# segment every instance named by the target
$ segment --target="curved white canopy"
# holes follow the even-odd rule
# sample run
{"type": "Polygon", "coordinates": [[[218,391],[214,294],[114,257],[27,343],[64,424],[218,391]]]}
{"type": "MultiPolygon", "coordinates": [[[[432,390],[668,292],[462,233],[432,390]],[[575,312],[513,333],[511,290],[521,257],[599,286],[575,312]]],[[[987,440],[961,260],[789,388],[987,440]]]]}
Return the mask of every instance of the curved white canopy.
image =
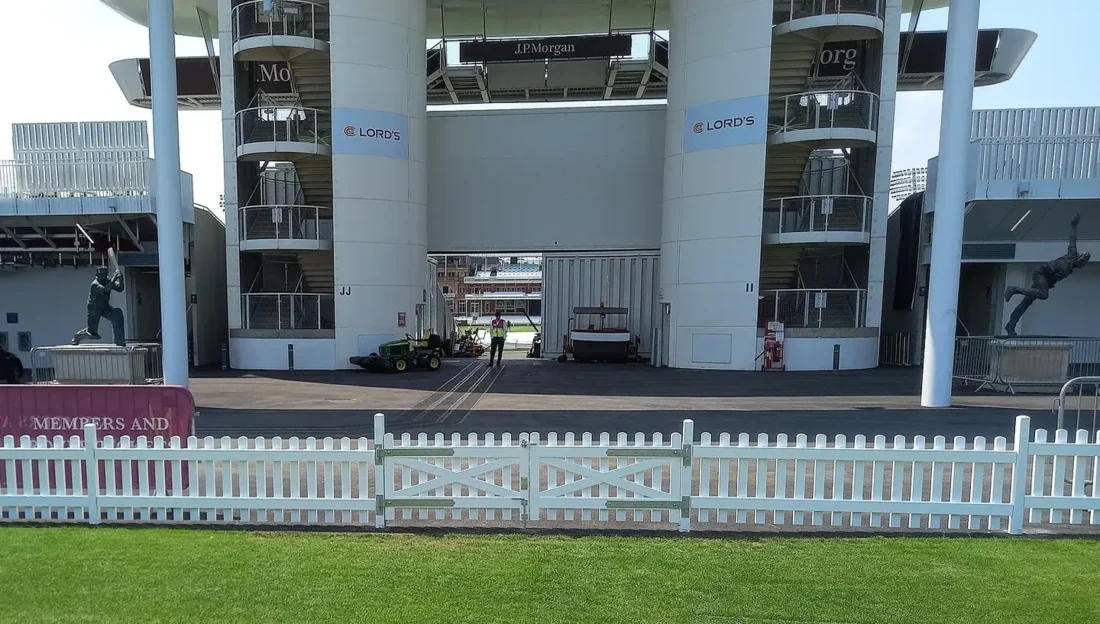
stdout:
{"type": "MultiPolygon", "coordinates": [[[[518,35],[548,35],[606,31],[608,27],[608,12],[613,9],[611,24],[613,30],[641,29],[667,30],[669,0],[539,0],[427,0],[427,39],[441,38],[444,33],[449,37],[484,35],[491,37],[504,37],[518,35]]],[[[218,27],[217,12],[218,0],[174,0],[176,33],[185,36],[203,36],[198,11],[204,12],[215,34],[218,27]]],[[[100,0],[120,14],[142,25],[147,25],[147,0],[100,0]]],[[[923,10],[946,7],[950,0],[923,0],[923,10]]],[[[909,11],[918,0],[902,0],[903,10],[909,11]]]]}

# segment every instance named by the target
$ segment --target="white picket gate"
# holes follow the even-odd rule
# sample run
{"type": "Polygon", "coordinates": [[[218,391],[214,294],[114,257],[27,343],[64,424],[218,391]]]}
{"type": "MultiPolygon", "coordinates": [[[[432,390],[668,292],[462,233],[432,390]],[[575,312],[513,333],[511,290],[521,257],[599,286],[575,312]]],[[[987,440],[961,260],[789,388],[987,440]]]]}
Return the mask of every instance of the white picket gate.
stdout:
{"type": "Polygon", "coordinates": [[[710,529],[843,529],[1022,532],[1026,525],[1100,525],[1100,499],[1094,485],[1100,477],[1100,433],[1056,431],[1053,443],[1041,429],[1030,442],[1029,418],[1019,416],[1012,445],[999,436],[990,445],[985,439],[905,438],[825,436],[740,436],[701,434],[696,443],[691,420],[673,435],[546,434],[443,436],[386,434],[382,415],[375,416],[375,441],[281,438],[98,439],[91,424],[80,438],[3,439],[0,449],[0,522],[175,523],[262,525],[411,526],[584,527],[710,529]]]}
{"type": "Polygon", "coordinates": [[[376,439],[384,439],[383,447],[375,451],[383,486],[379,487],[378,507],[386,512],[379,515],[377,526],[382,529],[384,522],[397,520],[396,510],[401,509],[401,520],[463,520],[463,509],[467,520],[478,520],[478,514],[483,511],[487,521],[494,521],[499,511],[502,520],[525,519],[526,508],[527,434],[518,444],[514,444],[510,434],[503,434],[498,442],[492,433],[486,434],[480,444],[476,434],[471,434],[463,444],[462,435],[455,433],[448,442],[440,432],[430,442],[426,434],[420,434],[414,444],[409,434],[402,434],[400,444],[395,444],[394,435],[384,433],[382,419],[376,419],[376,439]]]}

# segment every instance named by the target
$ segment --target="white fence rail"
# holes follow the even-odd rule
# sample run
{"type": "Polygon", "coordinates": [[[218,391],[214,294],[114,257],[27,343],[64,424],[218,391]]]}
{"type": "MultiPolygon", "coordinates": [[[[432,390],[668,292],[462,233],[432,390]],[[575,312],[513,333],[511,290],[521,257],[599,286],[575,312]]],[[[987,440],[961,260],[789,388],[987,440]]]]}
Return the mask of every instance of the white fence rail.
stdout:
{"type": "Polygon", "coordinates": [[[1100,525],[1100,499],[1093,485],[1100,476],[1100,436],[1058,430],[1050,442],[1046,430],[1037,430],[1032,443],[1028,416],[1017,417],[1014,439],[915,438],[796,436],[701,434],[696,442],[691,420],[670,437],[617,434],[486,436],[386,434],[383,415],[376,415],[374,440],[383,440],[380,448],[367,439],[128,439],[98,438],[93,424],[86,427],[82,438],[4,438],[0,447],[0,522],[175,523],[262,525],[416,526],[500,526],[713,529],[841,529],[1022,532],[1026,526],[1100,525]]]}

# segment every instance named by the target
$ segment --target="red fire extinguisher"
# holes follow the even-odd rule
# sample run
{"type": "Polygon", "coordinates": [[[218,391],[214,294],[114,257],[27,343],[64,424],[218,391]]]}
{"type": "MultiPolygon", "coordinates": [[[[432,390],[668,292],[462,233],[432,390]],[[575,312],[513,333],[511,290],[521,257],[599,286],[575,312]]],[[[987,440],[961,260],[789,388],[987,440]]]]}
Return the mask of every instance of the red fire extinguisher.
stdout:
{"type": "Polygon", "coordinates": [[[784,326],[782,322],[767,322],[765,334],[764,347],[764,358],[763,371],[782,371],[785,369],[784,360],[784,326]]]}

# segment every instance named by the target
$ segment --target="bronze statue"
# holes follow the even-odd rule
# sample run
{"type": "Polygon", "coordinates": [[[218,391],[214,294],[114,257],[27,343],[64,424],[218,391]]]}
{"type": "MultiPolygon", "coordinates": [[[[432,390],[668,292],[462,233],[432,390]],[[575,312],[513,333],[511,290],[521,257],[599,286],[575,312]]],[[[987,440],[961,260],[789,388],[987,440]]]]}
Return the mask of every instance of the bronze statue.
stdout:
{"type": "Polygon", "coordinates": [[[1065,279],[1077,269],[1085,266],[1089,261],[1091,256],[1089,252],[1078,253],[1076,245],[1077,237],[1077,226],[1080,220],[1080,213],[1072,219],[1067,254],[1041,266],[1032,273],[1032,285],[1029,289],[1013,286],[1008,287],[1005,292],[1006,303],[1015,295],[1021,295],[1025,298],[1014,309],[1005,328],[1007,335],[1016,336],[1016,326],[1022,316],[1036,300],[1046,300],[1049,296],[1049,291],[1057,283],[1065,279]]]}
{"type": "Polygon", "coordinates": [[[113,277],[108,278],[108,268],[104,266],[96,267],[96,276],[90,286],[87,307],[87,326],[75,333],[71,341],[73,345],[78,345],[85,339],[101,339],[98,333],[100,318],[106,318],[112,325],[114,343],[119,346],[125,346],[126,342],[125,334],[124,317],[122,310],[110,306],[110,296],[112,291],[123,292],[125,286],[121,271],[116,270],[113,277]]]}

